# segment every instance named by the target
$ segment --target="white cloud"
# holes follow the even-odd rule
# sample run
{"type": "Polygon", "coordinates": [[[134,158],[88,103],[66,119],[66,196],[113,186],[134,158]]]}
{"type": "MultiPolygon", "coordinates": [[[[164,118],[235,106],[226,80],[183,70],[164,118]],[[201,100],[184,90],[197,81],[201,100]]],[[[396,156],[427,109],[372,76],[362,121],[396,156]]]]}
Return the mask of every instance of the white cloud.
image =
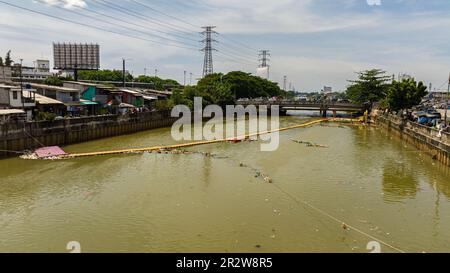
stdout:
{"type": "Polygon", "coordinates": [[[83,8],[87,6],[87,3],[83,0],[42,0],[42,2],[44,2],[50,5],[56,5],[61,4],[65,7],[64,8],[70,9],[79,8],[83,8]]]}

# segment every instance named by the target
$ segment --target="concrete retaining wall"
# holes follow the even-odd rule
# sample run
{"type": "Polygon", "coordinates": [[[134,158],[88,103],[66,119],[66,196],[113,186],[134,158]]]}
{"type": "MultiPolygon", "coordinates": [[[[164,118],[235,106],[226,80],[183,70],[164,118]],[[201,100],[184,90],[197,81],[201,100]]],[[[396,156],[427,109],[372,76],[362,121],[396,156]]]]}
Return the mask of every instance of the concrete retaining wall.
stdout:
{"type": "Polygon", "coordinates": [[[9,156],[15,154],[7,151],[19,151],[30,150],[44,146],[61,146],[93,140],[103,138],[133,133],[146,130],[166,127],[170,127],[178,119],[170,117],[170,111],[159,111],[161,112],[141,113],[128,116],[124,116],[114,115],[71,119],[54,121],[17,123],[0,124],[0,157],[9,156]]]}
{"type": "Polygon", "coordinates": [[[450,134],[444,132],[440,138],[438,135],[439,131],[435,129],[402,119],[396,116],[390,115],[382,115],[375,118],[377,123],[384,127],[404,140],[431,155],[435,159],[449,166],[450,166],[450,134]]]}

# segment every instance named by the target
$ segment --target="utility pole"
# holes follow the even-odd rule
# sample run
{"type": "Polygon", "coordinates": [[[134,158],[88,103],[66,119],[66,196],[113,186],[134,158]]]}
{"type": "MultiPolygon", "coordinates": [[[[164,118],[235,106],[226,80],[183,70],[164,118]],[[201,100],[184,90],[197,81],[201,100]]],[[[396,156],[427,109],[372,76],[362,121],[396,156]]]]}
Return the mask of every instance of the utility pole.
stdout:
{"type": "Polygon", "coordinates": [[[147,68],[144,68],[144,76],[148,75],[147,74],[147,68]]]}
{"type": "Polygon", "coordinates": [[[20,82],[21,98],[22,105],[24,112],[25,110],[25,106],[23,92],[23,78],[22,71],[23,63],[23,59],[20,59],[20,82]]]}
{"type": "Polygon", "coordinates": [[[204,26],[206,27],[201,27],[206,30],[200,33],[205,36],[205,39],[201,41],[205,44],[204,48],[200,50],[205,53],[204,57],[203,76],[204,77],[206,76],[214,73],[212,52],[215,50],[212,46],[213,42],[217,42],[217,41],[213,39],[213,34],[217,34],[217,32],[213,30],[217,26],[204,26]]]}
{"type": "Polygon", "coordinates": [[[268,50],[262,50],[260,51],[259,52],[259,61],[260,63],[259,68],[267,68],[267,79],[271,78],[270,77],[270,67],[268,64],[268,63],[270,60],[270,51],[268,50]]]}
{"type": "Polygon", "coordinates": [[[158,73],[158,69],[155,69],[155,79],[157,77],[158,73]]]}
{"type": "Polygon", "coordinates": [[[446,104],[445,113],[445,124],[447,128],[448,125],[448,113],[449,103],[450,95],[449,97],[450,91],[450,76],[449,74],[449,79],[447,93],[446,101],[445,106],[446,104]]]}
{"type": "Polygon", "coordinates": [[[190,73],[190,86],[192,86],[192,81],[193,73],[190,73]]]}
{"type": "Polygon", "coordinates": [[[123,86],[125,89],[126,85],[126,61],[124,57],[122,60],[122,65],[123,65],[122,69],[123,77],[123,86]]]}
{"type": "Polygon", "coordinates": [[[185,69],[184,74],[184,87],[186,87],[186,82],[187,72],[185,69]]]}
{"type": "Polygon", "coordinates": [[[288,90],[286,90],[287,84],[287,76],[284,76],[283,79],[284,79],[283,82],[283,90],[286,91],[288,90]]]}

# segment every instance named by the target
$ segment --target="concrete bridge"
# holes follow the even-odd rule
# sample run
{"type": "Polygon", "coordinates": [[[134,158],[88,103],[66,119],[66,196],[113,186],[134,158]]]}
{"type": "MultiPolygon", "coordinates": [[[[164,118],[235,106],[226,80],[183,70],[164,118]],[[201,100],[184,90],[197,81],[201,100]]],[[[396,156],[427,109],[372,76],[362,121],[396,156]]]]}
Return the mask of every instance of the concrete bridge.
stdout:
{"type": "Polygon", "coordinates": [[[297,110],[316,111],[320,112],[321,116],[326,117],[329,110],[335,118],[338,112],[362,112],[367,109],[367,105],[349,103],[335,102],[330,102],[326,101],[322,102],[293,101],[251,101],[238,101],[235,105],[250,106],[248,105],[261,106],[267,106],[270,110],[270,107],[278,105],[280,108],[280,115],[286,115],[287,110],[297,110]]]}

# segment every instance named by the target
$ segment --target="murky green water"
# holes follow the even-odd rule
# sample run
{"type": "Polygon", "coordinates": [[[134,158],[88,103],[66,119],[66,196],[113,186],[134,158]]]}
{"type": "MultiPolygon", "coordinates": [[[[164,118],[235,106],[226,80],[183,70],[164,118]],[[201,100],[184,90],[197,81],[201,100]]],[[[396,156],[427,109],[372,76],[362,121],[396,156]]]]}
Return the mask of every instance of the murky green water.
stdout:
{"type": "MultiPolygon", "coordinates": [[[[260,143],[221,144],[192,148],[193,151],[211,152],[229,158],[212,158],[199,155],[170,155],[152,154],[99,157],[54,162],[13,159],[0,160],[0,252],[65,252],[68,241],[80,241],[83,252],[367,252],[366,246],[370,239],[352,230],[343,230],[342,225],[295,201],[306,201],[337,218],[401,249],[410,252],[450,252],[450,169],[433,161],[427,156],[376,128],[362,128],[333,125],[318,126],[281,133],[281,145],[278,151],[269,153],[260,152],[260,143]],[[330,148],[313,148],[292,142],[291,138],[327,145],[330,148]],[[265,183],[251,168],[260,170],[273,178],[273,184],[265,183]],[[239,167],[241,161],[250,167],[239,167]]],[[[139,147],[173,143],[169,128],[65,147],[68,152],[93,151],[118,148],[139,147]]],[[[283,125],[301,123],[301,118],[289,117],[282,120],[283,125]]],[[[382,251],[393,252],[387,247],[383,246],[382,251]]]]}

